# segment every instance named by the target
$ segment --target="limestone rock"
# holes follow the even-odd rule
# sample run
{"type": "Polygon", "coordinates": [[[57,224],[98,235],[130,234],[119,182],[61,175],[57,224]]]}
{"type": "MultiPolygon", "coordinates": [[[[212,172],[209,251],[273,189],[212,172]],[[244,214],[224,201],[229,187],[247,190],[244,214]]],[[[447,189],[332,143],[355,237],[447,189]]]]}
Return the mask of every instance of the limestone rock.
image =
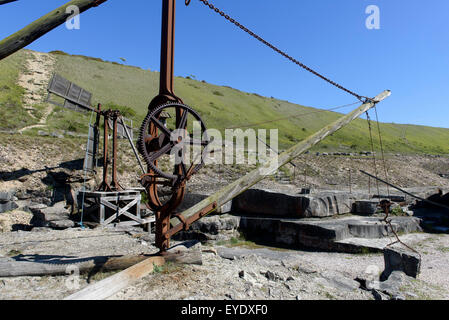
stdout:
{"type": "Polygon", "coordinates": [[[8,212],[0,215],[0,232],[9,232],[21,229],[22,228],[28,226],[31,228],[31,221],[33,216],[30,213],[18,210],[8,212]]]}
{"type": "Polygon", "coordinates": [[[407,249],[399,248],[393,248],[389,247],[384,249],[384,255],[385,269],[382,274],[381,279],[387,279],[395,271],[402,271],[408,276],[415,278],[419,275],[421,266],[421,259],[418,254],[407,249]]]}
{"type": "Polygon", "coordinates": [[[350,213],[352,208],[352,204],[354,200],[353,196],[347,193],[335,192],[327,192],[313,195],[289,194],[280,193],[259,189],[249,189],[234,199],[232,205],[232,210],[236,212],[249,214],[296,218],[317,217],[329,217],[341,214],[350,213]]]}
{"type": "Polygon", "coordinates": [[[3,191],[1,192],[0,193],[0,203],[3,202],[8,202],[13,200],[14,196],[15,193],[12,191],[3,191]]]}
{"type": "Polygon", "coordinates": [[[355,280],[348,278],[337,272],[331,271],[327,271],[320,275],[330,284],[330,285],[340,290],[347,291],[353,291],[359,289],[360,285],[360,283],[355,280]]]}
{"type": "Polygon", "coordinates": [[[352,209],[353,213],[365,215],[371,215],[375,214],[378,209],[379,201],[377,200],[356,200],[354,204],[352,209]]]}
{"type": "Polygon", "coordinates": [[[60,202],[55,204],[55,205],[51,207],[47,207],[44,205],[36,205],[30,210],[34,213],[33,225],[37,227],[46,227],[50,226],[50,222],[57,221],[65,221],[70,220],[70,210],[65,208],[65,202],[60,202]]]}
{"type": "Polygon", "coordinates": [[[191,230],[198,231],[210,234],[217,234],[221,231],[228,230],[236,230],[239,226],[240,219],[238,217],[227,215],[220,216],[212,216],[206,217],[196,222],[191,226],[191,230]]]}
{"type": "Polygon", "coordinates": [[[75,222],[71,220],[69,220],[65,219],[67,220],[63,220],[51,221],[50,220],[49,225],[51,228],[60,229],[66,229],[75,227],[75,222]]]}
{"type": "Polygon", "coordinates": [[[17,204],[16,203],[12,201],[7,201],[9,202],[0,202],[0,213],[8,212],[14,210],[18,208],[17,204]]]}

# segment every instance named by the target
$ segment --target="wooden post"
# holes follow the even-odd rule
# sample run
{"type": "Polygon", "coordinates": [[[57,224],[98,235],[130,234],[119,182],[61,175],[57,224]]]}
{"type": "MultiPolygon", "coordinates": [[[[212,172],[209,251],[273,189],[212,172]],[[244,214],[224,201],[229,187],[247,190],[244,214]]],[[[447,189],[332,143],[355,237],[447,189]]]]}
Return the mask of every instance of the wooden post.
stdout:
{"type": "MultiPolygon", "coordinates": [[[[252,171],[246,175],[218,191],[216,193],[181,213],[185,220],[196,214],[215,202],[217,209],[269,175],[272,174],[280,167],[291,161],[321,141],[328,136],[345,126],[373,107],[379,102],[390,96],[391,92],[387,90],[375,97],[373,101],[368,101],[364,103],[360,107],[348,114],[342,117],[333,123],[325,127],[313,135],[300,142],[278,156],[273,158],[262,166],[252,171]]],[[[170,236],[183,229],[183,222],[177,217],[171,219],[172,228],[169,232],[170,236]]],[[[214,208],[201,216],[203,216],[215,210],[214,208]]]]}
{"type": "Polygon", "coordinates": [[[24,28],[10,36],[0,41],[0,60],[1,60],[21,49],[25,47],[36,40],[60,25],[66,22],[68,18],[72,15],[72,12],[66,12],[66,9],[70,6],[77,6],[80,13],[97,6],[108,0],[73,0],[52,11],[46,15],[33,22],[24,28]]]}
{"type": "Polygon", "coordinates": [[[165,264],[165,259],[159,256],[155,256],[147,259],[135,265],[112,276],[93,284],[78,292],[64,299],[65,300],[103,300],[111,296],[117,292],[127,287],[137,280],[153,272],[155,266],[161,266],[165,264]]]}
{"type": "Polygon", "coordinates": [[[18,1],[16,0],[1,0],[0,3],[0,5],[3,5],[8,3],[18,1]]]}
{"type": "MultiPolygon", "coordinates": [[[[63,300],[101,300],[106,299],[123,289],[127,287],[139,279],[153,272],[155,266],[163,266],[167,261],[183,264],[191,264],[202,265],[202,255],[201,246],[196,245],[197,243],[193,241],[173,247],[161,256],[153,256],[119,273],[88,286],[80,291],[71,295],[63,300]]],[[[109,268],[111,268],[112,264],[109,264],[109,268]]]]}

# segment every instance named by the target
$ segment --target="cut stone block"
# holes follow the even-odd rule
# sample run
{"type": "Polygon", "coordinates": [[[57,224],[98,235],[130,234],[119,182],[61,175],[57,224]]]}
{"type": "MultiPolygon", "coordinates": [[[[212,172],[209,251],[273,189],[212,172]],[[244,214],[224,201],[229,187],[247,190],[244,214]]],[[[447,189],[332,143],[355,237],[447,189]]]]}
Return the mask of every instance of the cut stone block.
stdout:
{"type": "Polygon", "coordinates": [[[411,277],[415,278],[419,275],[421,266],[421,258],[418,254],[407,249],[401,248],[393,248],[389,247],[384,249],[384,257],[385,269],[382,274],[381,279],[387,279],[391,275],[393,271],[402,271],[407,275],[411,277]]]}
{"type": "Polygon", "coordinates": [[[377,200],[358,200],[354,202],[352,210],[353,213],[365,215],[372,215],[376,213],[378,209],[379,201],[377,200]]]}
{"type": "Polygon", "coordinates": [[[280,193],[259,189],[250,189],[240,195],[233,200],[232,211],[240,213],[253,214],[260,216],[270,216],[290,218],[294,218],[329,217],[342,214],[350,213],[352,208],[352,204],[355,199],[352,195],[345,193],[333,192],[329,192],[313,195],[296,195],[280,193]]]}
{"type": "Polygon", "coordinates": [[[4,191],[0,192],[0,202],[8,202],[13,200],[14,196],[14,192],[12,191],[4,191]]]}
{"type": "Polygon", "coordinates": [[[0,213],[2,213],[14,210],[18,208],[18,206],[15,202],[9,201],[7,202],[0,202],[0,213]]]}
{"type": "MultiPolygon", "coordinates": [[[[260,237],[267,241],[271,241],[275,243],[296,247],[304,247],[343,252],[362,252],[364,248],[373,249],[373,251],[380,251],[392,241],[387,237],[392,235],[386,224],[381,222],[379,218],[358,216],[327,219],[270,219],[247,216],[240,219],[240,230],[244,232],[249,236],[260,237]],[[363,240],[360,244],[357,239],[363,240]],[[380,239],[384,240],[378,243],[380,239]],[[347,239],[352,241],[344,241],[347,239]]],[[[421,230],[419,224],[420,219],[408,217],[392,217],[392,225],[396,231],[405,233],[414,232],[421,230]]]]}

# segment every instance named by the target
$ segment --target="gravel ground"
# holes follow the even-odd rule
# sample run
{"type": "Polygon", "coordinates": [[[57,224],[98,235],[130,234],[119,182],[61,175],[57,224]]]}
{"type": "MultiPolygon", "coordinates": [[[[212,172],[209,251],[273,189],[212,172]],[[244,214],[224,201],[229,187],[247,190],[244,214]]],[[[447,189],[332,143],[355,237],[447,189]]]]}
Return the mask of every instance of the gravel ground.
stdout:
{"type": "MultiPolygon", "coordinates": [[[[231,248],[209,244],[202,246],[203,252],[203,265],[180,265],[168,264],[157,272],[141,279],[133,285],[115,294],[110,299],[142,300],[179,299],[220,299],[324,300],[334,299],[341,300],[371,300],[374,296],[369,292],[358,288],[358,283],[353,279],[365,275],[368,267],[376,266],[379,272],[383,270],[383,256],[379,254],[358,255],[333,253],[284,250],[260,247],[248,249],[239,246],[231,248]],[[236,258],[232,260],[221,257],[223,250],[236,253],[236,258]],[[214,249],[219,251],[220,255],[213,253],[214,249]]],[[[64,231],[36,232],[14,232],[0,234],[0,256],[34,255],[77,256],[89,256],[149,253],[158,251],[151,244],[134,235],[128,233],[103,230],[86,230],[72,229],[64,231]]],[[[422,272],[417,280],[411,281],[406,293],[407,299],[449,299],[449,280],[447,276],[447,265],[449,261],[449,235],[420,234],[416,243],[409,243],[418,249],[423,257],[422,272]]],[[[0,299],[62,299],[88,285],[87,276],[82,274],[75,282],[73,276],[61,276],[0,278],[0,299]]],[[[113,274],[99,273],[90,279],[91,284],[113,274]]]]}
{"type": "MultiPolygon", "coordinates": [[[[318,252],[288,251],[276,249],[269,257],[256,251],[233,260],[226,259],[209,252],[203,252],[203,266],[181,266],[169,265],[158,272],[148,276],[111,298],[118,299],[361,299],[373,299],[372,293],[355,288],[354,278],[363,274],[370,265],[383,271],[383,255],[358,255],[318,252]]],[[[62,171],[70,176],[69,182],[74,189],[79,188],[84,177],[81,170],[85,144],[81,140],[25,137],[1,135],[0,147],[0,190],[47,190],[55,184],[53,175],[62,171]]],[[[23,255],[87,256],[149,253],[158,251],[151,244],[124,232],[114,232],[103,230],[84,230],[73,229],[64,231],[36,232],[8,232],[0,234],[0,257],[23,255]]],[[[263,180],[255,186],[288,192],[305,187],[348,190],[348,168],[352,168],[351,183],[352,190],[368,187],[368,179],[360,173],[359,168],[374,173],[372,157],[317,156],[309,154],[294,160],[298,168],[295,174],[288,175],[288,184],[279,183],[272,177],[263,180]]],[[[425,234],[415,246],[422,254],[422,272],[418,280],[410,282],[407,298],[432,299],[449,299],[449,280],[447,274],[449,259],[449,235],[425,234]]],[[[388,155],[386,160],[390,182],[401,187],[438,186],[447,192],[449,188],[449,181],[438,174],[447,173],[449,157],[388,155]]],[[[32,277],[0,278],[0,299],[61,299],[77,291],[70,276],[32,277]]],[[[210,193],[244,175],[250,168],[243,166],[206,167],[193,177],[188,186],[189,191],[210,193]]],[[[137,186],[136,176],[139,171],[127,142],[120,141],[124,151],[120,154],[119,179],[124,186],[137,186]]],[[[79,289],[88,285],[87,276],[82,275],[79,279],[79,289]]],[[[88,177],[87,185],[97,185],[101,170],[97,177],[88,177]]],[[[90,280],[97,281],[111,274],[98,274],[90,280]]],[[[2,223],[8,228],[9,218],[2,223]]],[[[383,173],[383,168],[379,167],[378,172],[383,173]]],[[[371,189],[376,187],[371,180],[371,189]]]]}

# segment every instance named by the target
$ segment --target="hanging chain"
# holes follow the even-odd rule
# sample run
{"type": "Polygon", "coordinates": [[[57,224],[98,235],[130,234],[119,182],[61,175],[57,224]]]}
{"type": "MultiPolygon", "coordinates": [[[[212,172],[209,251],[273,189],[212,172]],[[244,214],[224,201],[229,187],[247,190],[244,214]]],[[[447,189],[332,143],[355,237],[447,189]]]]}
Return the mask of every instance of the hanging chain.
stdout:
{"type": "MultiPolygon", "coordinates": [[[[375,172],[376,178],[378,175],[377,166],[374,148],[374,143],[372,133],[371,120],[368,111],[366,111],[366,115],[368,123],[370,138],[371,150],[373,155],[373,159],[375,172]]],[[[376,184],[377,192],[380,198],[380,194],[379,183],[376,179],[376,184]]]]}
{"type": "MultiPolygon", "coordinates": [[[[362,102],[373,102],[373,99],[360,95],[348,89],[324,76],[302,63],[292,57],[286,53],[270,43],[265,40],[238,22],[206,0],[198,0],[233,24],[241,29],[256,39],[297,65],[309,72],[329,83],[334,86],[352,95],[362,102]]],[[[190,0],[185,0],[186,5],[190,5],[190,0]]]]}
{"type": "MultiPolygon", "coordinates": [[[[402,245],[412,251],[418,254],[421,259],[421,255],[419,252],[403,242],[395,230],[392,224],[392,219],[389,219],[390,211],[389,205],[386,205],[384,209],[385,213],[385,217],[382,221],[388,226],[396,239],[396,241],[390,243],[386,246],[389,247],[397,243],[402,245]]],[[[378,175],[377,171],[376,158],[374,152],[374,144],[372,134],[371,120],[368,111],[366,113],[368,124],[369,129],[371,146],[372,150],[375,169],[375,174],[377,178],[378,175]]],[[[385,160],[383,146],[381,134],[379,121],[377,112],[376,108],[376,118],[378,131],[383,163],[384,168],[386,177],[387,177],[386,161],[385,160]]],[[[380,198],[380,193],[378,180],[376,178],[376,183],[378,195],[380,198]]],[[[391,199],[389,189],[388,187],[388,198],[391,199]]]]}
{"type": "MultiPolygon", "coordinates": [[[[388,183],[388,172],[386,164],[386,162],[384,153],[383,142],[380,127],[379,119],[376,105],[374,107],[375,111],[377,126],[379,138],[379,140],[381,151],[382,160],[385,174],[385,178],[388,183]]],[[[389,198],[390,198],[390,190],[388,184],[386,185],[387,189],[387,193],[389,198]]]]}

